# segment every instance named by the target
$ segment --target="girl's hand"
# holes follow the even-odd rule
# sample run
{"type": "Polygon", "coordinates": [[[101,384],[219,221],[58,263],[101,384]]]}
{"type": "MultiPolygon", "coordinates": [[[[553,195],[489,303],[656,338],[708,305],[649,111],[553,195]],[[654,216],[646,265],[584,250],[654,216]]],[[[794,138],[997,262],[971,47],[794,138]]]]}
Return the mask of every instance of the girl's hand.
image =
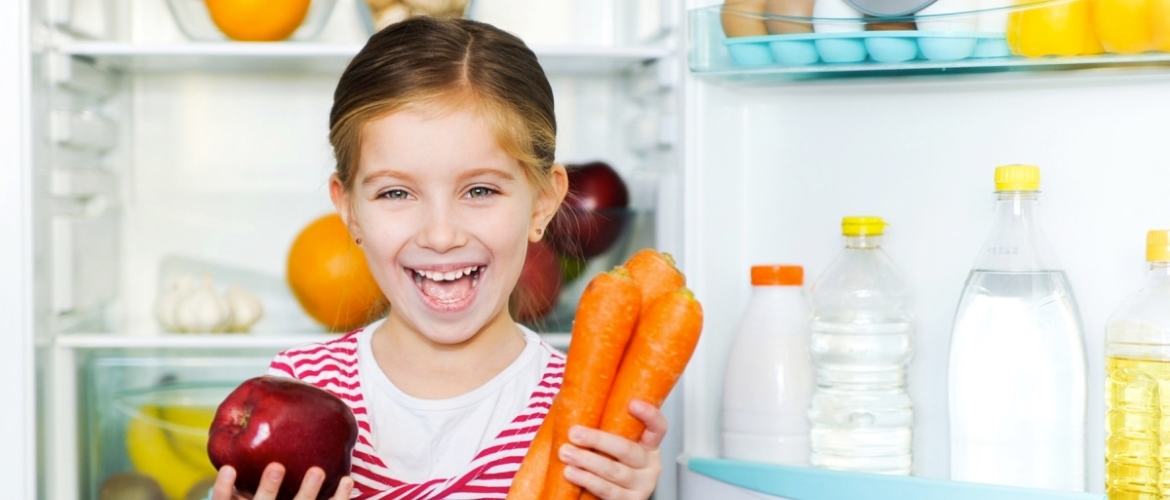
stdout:
{"type": "MultiPolygon", "coordinates": [[[[274,500],[280,487],[285,471],[284,467],[278,463],[271,463],[266,468],[258,488],[251,500],[274,500]]],[[[219,471],[212,492],[211,500],[242,500],[247,498],[235,491],[233,486],[236,478],[236,471],[230,466],[225,465],[219,471]]],[[[294,500],[311,500],[315,499],[325,477],[324,471],[317,467],[312,467],[306,474],[294,500]]],[[[353,484],[352,478],[346,476],[341,479],[336,492],[330,500],[344,500],[349,499],[353,484]]]]}
{"type": "Polygon", "coordinates": [[[566,464],[565,475],[567,480],[583,488],[599,498],[607,500],[644,500],[649,498],[655,487],[661,471],[659,446],[667,431],[667,421],[659,409],[643,401],[633,401],[629,408],[631,415],[643,422],[646,427],[639,442],[634,442],[616,435],[577,425],[570,429],[569,437],[571,444],[563,445],[557,456],[566,464]]]}

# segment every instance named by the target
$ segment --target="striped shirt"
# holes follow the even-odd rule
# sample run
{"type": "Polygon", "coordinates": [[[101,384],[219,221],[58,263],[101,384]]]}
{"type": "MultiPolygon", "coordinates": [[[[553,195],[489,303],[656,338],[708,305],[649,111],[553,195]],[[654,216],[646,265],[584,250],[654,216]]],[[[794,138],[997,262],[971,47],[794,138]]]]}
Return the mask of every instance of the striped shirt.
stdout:
{"type": "Polygon", "coordinates": [[[555,395],[559,391],[564,369],[564,355],[544,342],[539,346],[551,353],[540,382],[531,392],[524,410],[513,418],[457,475],[416,482],[405,481],[394,477],[376,451],[370,412],[364,396],[358,367],[359,329],[335,340],[296,347],[278,354],[270,365],[269,374],[297,378],[333,393],[350,406],[358,424],[358,438],[353,451],[351,475],[356,486],[350,498],[387,500],[428,499],[503,499],[521,462],[555,395]]]}

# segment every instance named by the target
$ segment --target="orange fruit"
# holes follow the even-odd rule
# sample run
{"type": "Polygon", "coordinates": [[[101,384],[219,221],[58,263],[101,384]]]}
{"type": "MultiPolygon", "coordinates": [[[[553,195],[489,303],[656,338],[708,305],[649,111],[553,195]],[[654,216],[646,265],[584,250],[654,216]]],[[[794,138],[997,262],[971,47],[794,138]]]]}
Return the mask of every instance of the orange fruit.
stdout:
{"type": "Polygon", "coordinates": [[[287,280],[295,298],[308,315],[332,331],[350,331],[364,325],[381,316],[387,310],[388,302],[371,274],[363,252],[352,240],[347,228],[337,214],[331,214],[319,218],[308,225],[297,235],[290,248],[287,264],[287,280]]]}
{"type": "Polygon", "coordinates": [[[307,13],[311,0],[205,0],[210,16],[218,28],[230,38],[242,41],[278,41],[290,37],[301,24],[307,13]]]}

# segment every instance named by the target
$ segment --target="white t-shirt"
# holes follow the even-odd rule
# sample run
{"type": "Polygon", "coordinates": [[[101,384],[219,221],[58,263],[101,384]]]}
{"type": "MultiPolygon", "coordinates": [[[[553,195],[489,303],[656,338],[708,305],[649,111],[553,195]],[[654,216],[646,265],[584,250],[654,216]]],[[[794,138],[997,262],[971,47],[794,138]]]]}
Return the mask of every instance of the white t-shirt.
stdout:
{"type": "Polygon", "coordinates": [[[373,355],[371,338],[382,322],[378,321],[357,334],[359,374],[363,395],[371,417],[373,447],[394,477],[407,482],[421,482],[429,479],[453,477],[459,474],[476,455],[496,438],[500,431],[525,409],[533,390],[541,381],[552,354],[548,349],[542,348],[539,336],[528,328],[518,324],[525,337],[526,346],[518,358],[496,376],[481,386],[467,393],[448,399],[420,399],[406,394],[391,381],[379,367],[373,355]]]}

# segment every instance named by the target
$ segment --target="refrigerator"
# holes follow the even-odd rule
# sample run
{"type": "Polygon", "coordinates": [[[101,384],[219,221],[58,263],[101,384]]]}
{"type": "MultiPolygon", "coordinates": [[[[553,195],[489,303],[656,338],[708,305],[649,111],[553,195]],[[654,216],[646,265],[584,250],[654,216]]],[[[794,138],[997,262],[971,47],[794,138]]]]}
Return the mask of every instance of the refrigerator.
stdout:
{"type": "MultiPolygon", "coordinates": [[[[589,264],[587,274],[598,272],[641,245],[673,253],[705,311],[703,337],[679,385],[663,407],[672,427],[662,448],[664,470],[654,498],[1021,498],[1018,491],[995,491],[949,481],[946,367],[951,324],[964,280],[993,220],[993,167],[1018,162],[1042,167],[1043,227],[1072,282],[1083,320],[1088,367],[1087,492],[1033,492],[1037,498],[1104,498],[1104,326],[1109,312],[1144,279],[1144,233],[1170,224],[1170,173],[1165,166],[1164,117],[1170,114],[1170,56],[1164,53],[1033,58],[995,57],[934,61],[919,53],[907,61],[797,64],[736,60],[720,28],[718,0],[474,0],[467,14],[516,33],[533,47],[549,75],[555,92],[559,130],[557,159],[570,164],[601,160],[614,166],[629,186],[635,217],[621,245],[589,264]],[[846,215],[880,215],[889,223],[883,245],[914,291],[913,357],[906,376],[914,410],[912,478],[889,478],[720,460],[721,379],[735,329],[749,297],[749,266],[767,263],[801,264],[811,284],[842,248],[839,220],[846,215]]],[[[0,230],[0,327],[9,343],[0,353],[0,398],[12,408],[0,414],[0,479],[14,498],[91,499],[108,475],[134,466],[126,442],[125,397],[169,380],[228,383],[262,372],[272,353],[301,343],[333,338],[299,309],[285,284],[283,267],[292,238],[313,218],[332,211],[326,187],[332,160],[325,136],[335,79],[370,32],[359,0],[331,1],[318,26],[282,43],[238,43],[185,29],[166,0],[13,0],[0,8],[0,230]],[[265,314],[248,335],[168,334],[153,316],[157,299],[182,273],[210,277],[219,286],[239,284],[261,297],[265,314]]],[[[582,282],[567,287],[557,313],[565,320],[537,324],[546,339],[563,348],[571,340],[565,325],[582,282]]]]}

